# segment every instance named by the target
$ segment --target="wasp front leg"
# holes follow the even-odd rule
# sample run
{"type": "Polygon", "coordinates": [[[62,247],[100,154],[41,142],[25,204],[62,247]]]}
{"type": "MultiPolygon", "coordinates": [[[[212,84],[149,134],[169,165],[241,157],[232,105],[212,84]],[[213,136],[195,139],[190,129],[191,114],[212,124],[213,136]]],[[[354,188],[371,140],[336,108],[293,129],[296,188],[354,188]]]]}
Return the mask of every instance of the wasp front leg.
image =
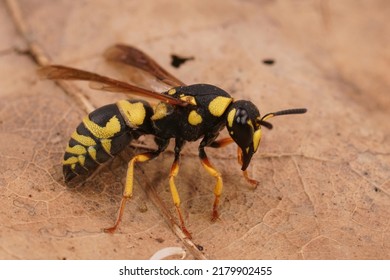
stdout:
{"type": "Polygon", "coordinates": [[[173,201],[177,211],[181,227],[182,230],[187,237],[191,239],[192,238],[190,232],[186,229],[183,217],[180,209],[180,205],[181,203],[179,195],[174,179],[177,175],[179,171],[180,153],[183,146],[185,142],[181,139],[176,139],[175,148],[174,150],[175,154],[175,158],[173,164],[172,164],[169,176],[169,181],[170,189],[173,201]]]}
{"type": "Polygon", "coordinates": [[[145,162],[152,159],[156,158],[159,154],[165,150],[170,140],[160,139],[156,139],[156,143],[159,145],[157,151],[147,152],[137,155],[131,159],[128,165],[125,186],[124,191],[122,197],[121,204],[118,213],[117,219],[115,223],[112,227],[103,229],[104,231],[110,233],[114,233],[118,227],[122,219],[122,218],[127,200],[132,197],[133,188],[134,170],[134,166],[136,162],[145,162]]]}
{"type": "Polygon", "coordinates": [[[207,146],[214,148],[221,148],[226,146],[234,142],[234,140],[232,138],[228,137],[226,138],[222,138],[222,139],[211,142],[212,143],[207,146]]]}
{"type": "MultiPolygon", "coordinates": [[[[244,172],[243,170],[243,175],[247,182],[252,185],[253,188],[256,189],[259,183],[258,181],[249,177],[247,170],[245,170],[244,172]]],[[[239,146],[237,149],[237,154],[238,162],[241,166],[242,164],[242,152],[239,146]]]]}
{"type": "MultiPolygon", "coordinates": [[[[221,148],[226,146],[234,142],[234,140],[233,139],[229,137],[230,138],[223,138],[219,140],[214,141],[208,145],[209,147],[216,148],[221,148]]],[[[244,172],[243,170],[243,175],[247,182],[251,184],[255,189],[259,183],[258,181],[249,177],[247,170],[245,170],[244,172]]],[[[237,154],[238,162],[241,166],[242,164],[242,152],[240,148],[238,146],[237,154]]]]}

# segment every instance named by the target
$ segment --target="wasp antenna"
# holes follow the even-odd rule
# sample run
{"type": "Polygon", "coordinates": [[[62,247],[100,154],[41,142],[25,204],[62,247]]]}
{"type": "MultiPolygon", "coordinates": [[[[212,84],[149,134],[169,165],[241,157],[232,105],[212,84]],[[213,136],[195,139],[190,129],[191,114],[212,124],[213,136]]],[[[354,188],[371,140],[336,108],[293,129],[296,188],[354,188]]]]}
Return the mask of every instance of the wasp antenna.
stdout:
{"type": "Polygon", "coordinates": [[[307,109],[305,108],[295,108],[293,109],[289,109],[276,112],[272,113],[275,116],[279,115],[296,114],[303,114],[307,112],[307,109]]]}
{"type": "MultiPolygon", "coordinates": [[[[265,121],[266,120],[272,117],[276,116],[294,114],[303,114],[307,112],[307,109],[305,108],[296,108],[292,109],[288,109],[275,112],[271,113],[269,113],[263,116],[260,121],[260,124],[264,123],[265,121]]],[[[265,126],[267,127],[266,124],[265,126]]]]}
{"type": "Polygon", "coordinates": [[[259,124],[269,129],[272,129],[273,127],[274,126],[270,123],[266,121],[262,120],[261,121],[260,119],[259,124]]]}

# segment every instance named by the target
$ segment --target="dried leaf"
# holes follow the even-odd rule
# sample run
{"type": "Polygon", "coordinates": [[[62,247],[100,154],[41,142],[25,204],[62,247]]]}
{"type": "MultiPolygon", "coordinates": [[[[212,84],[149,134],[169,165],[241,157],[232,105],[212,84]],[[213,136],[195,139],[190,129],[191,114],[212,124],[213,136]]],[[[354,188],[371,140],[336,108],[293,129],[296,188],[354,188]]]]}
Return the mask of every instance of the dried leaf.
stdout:
{"type": "MultiPolygon", "coordinates": [[[[387,23],[390,6],[386,0],[364,2],[348,1],[316,1],[300,3],[281,1],[175,1],[144,2],[121,1],[14,1],[0,2],[0,85],[0,259],[147,259],[160,249],[175,246],[190,248],[186,258],[235,259],[390,259],[390,147],[388,53],[390,27],[387,23]],[[86,113],[79,104],[90,102],[95,108],[124,97],[110,93],[93,91],[84,83],[68,83],[74,93],[76,84],[89,99],[78,102],[74,96],[65,94],[63,87],[53,83],[40,81],[36,75],[37,64],[56,63],[98,72],[105,63],[101,55],[108,46],[119,42],[138,46],[185,83],[211,83],[225,89],[236,99],[248,99],[258,105],[262,114],[292,107],[308,107],[309,113],[301,116],[288,116],[272,119],[273,131],[264,131],[262,143],[249,168],[250,176],[260,181],[259,187],[253,191],[241,175],[234,145],[219,150],[207,149],[209,157],[222,174],[225,188],[221,198],[220,221],[210,222],[214,181],[202,168],[197,157],[197,143],[188,144],[184,150],[177,183],[181,197],[184,216],[195,243],[186,243],[165,216],[176,218],[167,179],[173,156],[169,151],[158,158],[137,168],[134,195],[128,205],[119,231],[113,235],[103,233],[101,229],[114,223],[121,196],[127,161],[141,149],[130,148],[106,166],[92,179],[76,190],[66,189],[61,172],[61,161],[69,136],[86,113]],[[195,58],[176,69],[170,66],[172,53],[195,58]],[[24,21],[24,35],[17,34],[17,18],[24,21]],[[22,16],[16,17],[11,4],[18,2],[22,16]]],[[[142,140],[148,147],[150,139],[146,137],[142,140]]]]}

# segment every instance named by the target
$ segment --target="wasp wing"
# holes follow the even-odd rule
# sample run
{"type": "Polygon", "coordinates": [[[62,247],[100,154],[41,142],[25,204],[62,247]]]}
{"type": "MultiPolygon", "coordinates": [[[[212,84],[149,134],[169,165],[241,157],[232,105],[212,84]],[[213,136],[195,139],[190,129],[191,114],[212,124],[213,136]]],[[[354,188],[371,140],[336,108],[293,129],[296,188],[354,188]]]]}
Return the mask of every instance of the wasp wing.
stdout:
{"type": "Polygon", "coordinates": [[[189,104],[188,102],[165,95],[139,87],[117,80],[104,76],[94,73],[74,68],[64,66],[60,65],[53,65],[49,66],[46,66],[38,70],[40,77],[52,80],[79,80],[95,82],[93,88],[103,90],[114,92],[119,92],[131,95],[135,95],[143,97],[156,99],[173,105],[185,106],[189,104]]]}
{"type": "Polygon", "coordinates": [[[153,76],[158,80],[172,87],[185,86],[185,84],[167,71],[154,60],[146,54],[140,50],[134,47],[122,44],[117,44],[105,50],[104,56],[108,61],[120,63],[127,65],[129,65],[142,70],[148,73],[153,76]]]}

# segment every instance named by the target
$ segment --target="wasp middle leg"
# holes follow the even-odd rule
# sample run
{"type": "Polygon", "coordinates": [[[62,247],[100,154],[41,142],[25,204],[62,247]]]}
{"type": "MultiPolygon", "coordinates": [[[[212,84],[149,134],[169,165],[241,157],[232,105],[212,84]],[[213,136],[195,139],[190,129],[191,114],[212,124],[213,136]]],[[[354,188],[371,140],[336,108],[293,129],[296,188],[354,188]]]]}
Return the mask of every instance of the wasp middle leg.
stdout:
{"type": "Polygon", "coordinates": [[[183,217],[180,208],[181,201],[175,184],[174,179],[177,175],[179,171],[180,153],[185,141],[181,139],[176,139],[175,148],[174,150],[175,154],[175,158],[173,164],[172,164],[169,176],[169,181],[170,189],[173,201],[177,211],[180,222],[180,225],[182,230],[187,237],[191,239],[192,238],[190,232],[186,229],[183,217]]]}
{"type": "Polygon", "coordinates": [[[198,149],[199,151],[199,155],[202,165],[206,170],[209,174],[216,178],[217,182],[214,188],[214,193],[215,197],[213,205],[212,216],[212,221],[216,221],[219,217],[218,208],[220,196],[221,196],[223,187],[223,182],[222,177],[220,173],[210,162],[204,149],[207,145],[216,148],[226,146],[232,142],[227,138],[223,139],[219,141],[215,141],[216,135],[207,135],[201,142],[198,149]]]}

